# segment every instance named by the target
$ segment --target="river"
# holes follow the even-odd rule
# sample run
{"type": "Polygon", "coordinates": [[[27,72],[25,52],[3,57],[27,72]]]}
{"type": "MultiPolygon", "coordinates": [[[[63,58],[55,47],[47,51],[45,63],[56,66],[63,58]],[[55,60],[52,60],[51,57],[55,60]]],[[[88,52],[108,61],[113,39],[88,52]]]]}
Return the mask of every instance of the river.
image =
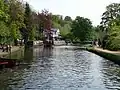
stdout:
{"type": "Polygon", "coordinates": [[[23,64],[16,66],[12,68],[8,68],[1,70],[0,71],[0,90],[120,90],[120,66],[115,64],[114,63],[88,51],[78,49],[78,47],[72,46],[55,46],[57,47],[50,48],[46,48],[40,47],[23,51],[14,54],[9,57],[13,58],[17,58],[21,59],[23,64]]]}

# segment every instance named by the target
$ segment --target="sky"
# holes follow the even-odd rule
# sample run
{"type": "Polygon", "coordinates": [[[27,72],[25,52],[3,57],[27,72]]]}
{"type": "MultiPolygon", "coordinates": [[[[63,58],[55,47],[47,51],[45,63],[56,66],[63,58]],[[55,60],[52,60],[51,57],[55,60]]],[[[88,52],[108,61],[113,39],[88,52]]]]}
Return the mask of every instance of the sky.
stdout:
{"type": "Polygon", "coordinates": [[[65,16],[63,17],[67,16],[71,16],[73,20],[74,19],[75,19],[76,16],[80,16],[83,17],[88,18],[92,21],[93,25],[97,26],[98,25],[100,24],[102,13],[106,10],[106,6],[112,3],[120,3],[120,0],[24,0],[22,1],[27,1],[32,7],[34,9],[39,12],[41,12],[41,10],[45,9],[50,10],[48,11],[54,14],[57,14],[65,16]]]}

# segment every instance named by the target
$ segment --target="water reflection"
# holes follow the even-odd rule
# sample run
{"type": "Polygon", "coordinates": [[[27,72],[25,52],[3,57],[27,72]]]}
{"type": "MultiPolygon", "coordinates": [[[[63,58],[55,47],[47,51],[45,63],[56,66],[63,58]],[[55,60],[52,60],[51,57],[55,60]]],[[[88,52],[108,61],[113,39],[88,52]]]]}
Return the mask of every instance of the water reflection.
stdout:
{"type": "Polygon", "coordinates": [[[102,62],[102,70],[101,70],[103,74],[103,79],[102,77],[103,81],[104,85],[105,83],[105,87],[111,90],[120,90],[120,66],[113,63],[114,62],[110,62],[107,60],[105,61],[104,59],[102,62]]]}
{"type": "Polygon", "coordinates": [[[15,59],[23,59],[24,55],[24,49],[20,49],[20,50],[12,53],[6,56],[6,58],[15,59]]]}
{"type": "Polygon", "coordinates": [[[32,63],[33,59],[34,59],[33,52],[33,48],[26,48],[24,51],[24,58],[23,58],[25,63],[30,63],[28,64],[32,63]]]}
{"type": "Polygon", "coordinates": [[[72,46],[56,46],[58,47],[50,48],[42,48],[44,47],[34,48],[28,49],[20,53],[22,53],[23,54],[18,53],[18,55],[14,55],[10,57],[12,58],[16,58],[15,57],[19,58],[18,56],[21,56],[20,58],[23,58],[23,62],[28,64],[18,66],[11,69],[6,69],[2,71],[0,71],[0,90],[119,90],[120,88],[120,84],[119,86],[120,80],[120,67],[117,65],[99,56],[89,52],[83,50],[79,50],[72,46]]]}

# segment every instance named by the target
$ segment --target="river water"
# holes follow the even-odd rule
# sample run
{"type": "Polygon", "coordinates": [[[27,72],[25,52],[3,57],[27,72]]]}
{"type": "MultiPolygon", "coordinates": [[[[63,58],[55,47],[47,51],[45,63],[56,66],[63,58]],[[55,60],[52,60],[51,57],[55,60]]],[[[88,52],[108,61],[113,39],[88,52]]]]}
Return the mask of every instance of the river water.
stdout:
{"type": "Polygon", "coordinates": [[[44,48],[40,47],[23,51],[14,54],[9,57],[14,58],[18,58],[22,60],[22,61],[21,65],[11,68],[7,68],[0,71],[0,90],[120,90],[120,66],[117,65],[112,62],[92,53],[87,51],[78,49],[78,47],[72,46],[57,46],[53,48],[44,48]]]}

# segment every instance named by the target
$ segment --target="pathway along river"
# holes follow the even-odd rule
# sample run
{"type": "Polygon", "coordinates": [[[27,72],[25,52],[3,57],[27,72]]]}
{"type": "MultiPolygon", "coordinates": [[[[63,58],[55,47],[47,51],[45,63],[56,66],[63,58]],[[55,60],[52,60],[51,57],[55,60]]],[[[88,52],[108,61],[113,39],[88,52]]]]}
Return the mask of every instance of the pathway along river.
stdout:
{"type": "Polygon", "coordinates": [[[1,71],[0,72],[0,90],[120,90],[120,66],[117,65],[112,62],[92,53],[91,53],[87,51],[77,49],[77,47],[73,46],[57,46],[51,49],[43,49],[42,47],[38,48],[31,49],[26,51],[24,54],[20,53],[18,55],[14,55],[14,57],[20,57],[24,56],[24,63],[28,63],[26,65],[22,65],[15,67],[11,69],[5,69],[1,71]]]}

